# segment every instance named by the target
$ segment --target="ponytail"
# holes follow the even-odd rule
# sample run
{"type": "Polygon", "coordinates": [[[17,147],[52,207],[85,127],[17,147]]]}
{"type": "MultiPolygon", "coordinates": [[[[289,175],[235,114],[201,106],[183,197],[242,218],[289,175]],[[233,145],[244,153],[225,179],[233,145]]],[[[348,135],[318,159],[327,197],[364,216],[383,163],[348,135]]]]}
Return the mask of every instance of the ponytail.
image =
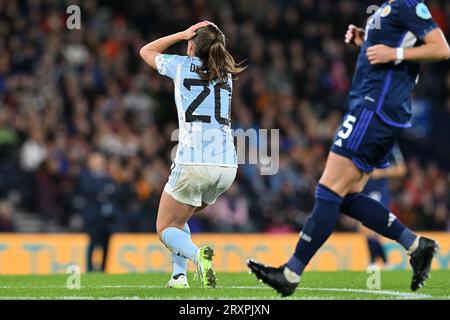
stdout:
{"type": "Polygon", "coordinates": [[[197,71],[201,78],[206,81],[211,82],[215,80],[219,82],[227,82],[229,75],[235,76],[247,68],[243,67],[236,63],[234,59],[225,47],[225,38],[222,32],[216,26],[209,26],[199,29],[197,39],[193,39],[196,44],[196,53],[203,62],[203,66],[198,69],[197,71]],[[205,41],[208,37],[210,41],[205,41]]]}
{"type": "Polygon", "coordinates": [[[220,41],[215,41],[211,46],[209,50],[208,59],[206,63],[209,73],[207,74],[209,82],[216,80],[220,82],[226,82],[229,74],[233,76],[237,75],[245,69],[245,67],[241,67],[235,63],[235,61],[231,55],[228,52],[220,41]]]}

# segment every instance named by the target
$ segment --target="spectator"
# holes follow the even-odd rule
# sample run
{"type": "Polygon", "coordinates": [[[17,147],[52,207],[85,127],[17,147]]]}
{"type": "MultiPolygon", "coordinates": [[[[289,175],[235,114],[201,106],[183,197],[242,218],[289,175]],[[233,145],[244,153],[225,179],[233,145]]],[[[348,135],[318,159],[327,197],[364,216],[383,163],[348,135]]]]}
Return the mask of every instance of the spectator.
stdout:
{"type": "Polygon", "coordinates": [[[12,206],[10,202],[7,200],[2,199],[4,200],[0,200],[0,232],[11,232],[15,231],[14,228],[13,223],[11,219],[12,206]]]}
{"type": "Polygon", "coordinates": [[[109,240],[112,229],[112,224],[116,211],[116,207],[115,198],[117,194],[117,187],[112,179],[108,174],[106,170],[106,165],[104,156],[99,153],[92,153],[88,159],[88,167],[80,176],[81,193],[84,199],[84,206],[83,210],[84,222],[84,231],[89,235],[90,239],[87,252],[87,271],[94,271],[93,260],[93,252],[96,247],[100,247],[103,251],[103,256],[100,271],[104,271],[107,257],[109,240]]]}

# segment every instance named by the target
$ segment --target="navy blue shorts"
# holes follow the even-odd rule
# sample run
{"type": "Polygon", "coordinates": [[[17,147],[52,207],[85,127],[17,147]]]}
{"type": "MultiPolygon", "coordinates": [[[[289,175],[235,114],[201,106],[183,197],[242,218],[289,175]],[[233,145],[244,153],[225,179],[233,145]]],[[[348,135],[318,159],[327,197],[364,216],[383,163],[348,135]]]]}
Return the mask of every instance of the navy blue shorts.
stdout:
{"type": "Polygon", "coordinates": [[[404,128],[394,127],[386,124],[381,119],[373,110],[362,107],[353,109],[346,114],[339,128],[330,151],[350,159],[361,171],[368,173],[372,172],[376,168],[385,168],[389,166],[389,162],[387,161],[387,157],[399,135],[403,132],[404,128]]]}

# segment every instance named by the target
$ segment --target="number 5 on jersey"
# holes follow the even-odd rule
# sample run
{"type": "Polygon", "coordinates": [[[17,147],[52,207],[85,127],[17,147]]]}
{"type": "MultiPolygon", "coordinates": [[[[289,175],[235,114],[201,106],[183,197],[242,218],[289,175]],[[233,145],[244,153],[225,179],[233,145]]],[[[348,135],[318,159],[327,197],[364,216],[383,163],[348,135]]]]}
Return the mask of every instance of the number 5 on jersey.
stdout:
{"type": "Polygon", "coordinates": [[[342,147],[342,140],[345,140],[349,138],[353,130],[354,126],[355,123],[357,119],[352,115],[347,115],[347,116],[342,125],[343,128],[339,131],[337,136],[340,138],[334,142],[336,143],[333,143],[339,147],[342,147]]]}

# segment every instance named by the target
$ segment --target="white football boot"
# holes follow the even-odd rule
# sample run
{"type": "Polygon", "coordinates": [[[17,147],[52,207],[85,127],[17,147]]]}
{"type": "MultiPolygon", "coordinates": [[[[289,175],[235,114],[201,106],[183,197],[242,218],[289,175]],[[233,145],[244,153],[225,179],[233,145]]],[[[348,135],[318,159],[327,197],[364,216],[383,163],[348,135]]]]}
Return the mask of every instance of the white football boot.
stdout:
{"type": "Polygon", "coordinates": [[[172,276],[172,277],[166,285],[166,288],[185,289],[189,288],[189,283],[188,285],[187,277],[183,274],[179,273],[181,274],[179,274],[172,276]]]}

